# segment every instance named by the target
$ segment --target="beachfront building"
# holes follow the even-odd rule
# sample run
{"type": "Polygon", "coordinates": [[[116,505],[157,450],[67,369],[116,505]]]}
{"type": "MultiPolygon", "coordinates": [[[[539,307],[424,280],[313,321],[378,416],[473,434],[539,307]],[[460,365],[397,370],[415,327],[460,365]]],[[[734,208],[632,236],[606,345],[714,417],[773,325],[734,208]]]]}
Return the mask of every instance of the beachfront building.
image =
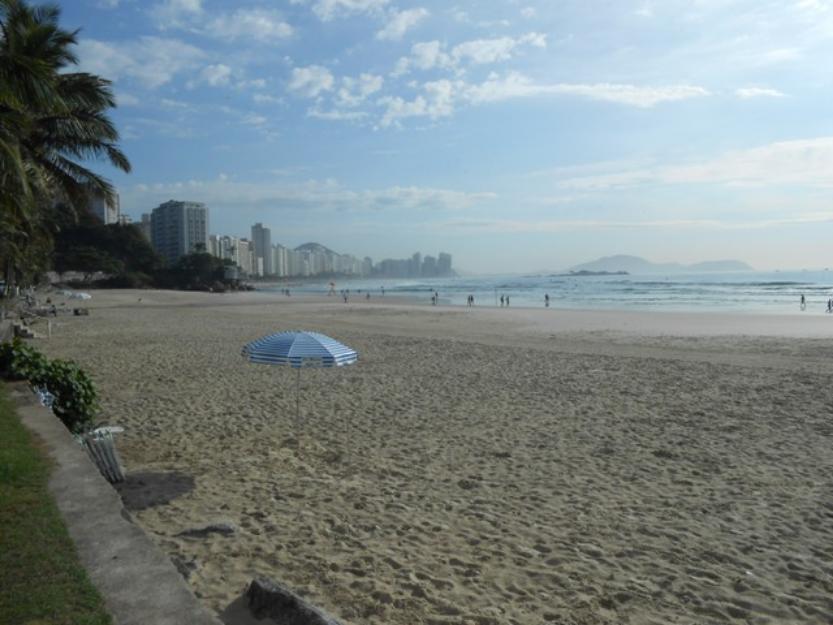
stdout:
{"type": "Polygon", "coordinates": [[[150,242],[152,237],[151,230],[151,215],[148,213],[143,213],[141,216],[141,222],[137,224],[141,232],[146,239],[150,242]]]}
{"type": "Polygon", "coordinates": [[[447,276],[452,275],[452,258],[450,254],[444,252],[440,252],[437,263],[437,272],[439,276],[447,276]]]}
{"type": "Polygon", "coordinates": [[[257,275],[271,275],[274,273],[271,237],[271,231],[268,227],[264,227],[262,223],[256,223],[251,228],[251,241],[254,246],[254,253],[256,258],[262,259],[262,263],[263,271],[257,275]]]}
{"type": "Polygon", "coordinates": [[[273,270],[275,275],[279,277],[287,277],[290,275],[289,264],[289,256],[292,251],[282,245],[278,244],[273,246],[273,270]]]}
{"type": "Polygon", "coordinates": [[[151,241],[154,248],[169,264],[173,264],[182,256],[201,249],[208,252],[208,208],[202,203],[170,200],[153,209],[151,216],[151,241]]]}
{"type": "Polygon", "coordinates": [[[97,217],[106,225],[120,223],[120,204],[118,194],[115,194],[112,202],[108,202],[103,196],[96,194],[88,202],[88,211],[97,217]]]}
{"type": "Polygon", "coordinates": [[[237,263],[245,277],[253,273],[253,269],[253,247],[251,241],[243,238],[237,240],[237,263]]]}

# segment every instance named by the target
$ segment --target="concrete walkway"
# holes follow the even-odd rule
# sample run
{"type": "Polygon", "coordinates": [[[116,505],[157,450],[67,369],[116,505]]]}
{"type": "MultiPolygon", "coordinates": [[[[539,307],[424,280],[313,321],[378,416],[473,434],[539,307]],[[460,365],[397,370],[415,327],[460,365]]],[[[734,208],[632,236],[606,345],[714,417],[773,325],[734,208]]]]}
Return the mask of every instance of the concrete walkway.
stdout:
{"type": "Polygon", "coordinates": [[[61,422],[47,409],[38,404],[33,394],[23,385],[7,385],[23,423],[44,441],[55,464],[49,487],[78,550],[79,556],[92,581],[103,597],[116,625],[222,625],[219,619],[201,606],[171,562],[139,527],[132,523],[117,493],[101,475],[61,422]]]}

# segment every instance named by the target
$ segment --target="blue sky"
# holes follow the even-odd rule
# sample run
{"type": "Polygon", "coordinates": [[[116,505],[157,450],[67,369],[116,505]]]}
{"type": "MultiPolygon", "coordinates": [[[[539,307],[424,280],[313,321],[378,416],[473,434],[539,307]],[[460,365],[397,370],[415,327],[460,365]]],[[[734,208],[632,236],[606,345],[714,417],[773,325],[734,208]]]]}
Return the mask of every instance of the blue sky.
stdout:
{"type": "Polygon", "coordinates": [[[292,247],[314,239],[342,253],[379,258],[449,251],[457,268],[475,272],[517,272],[564,268],[605,254],[632,253],[658,261],[691,262],[735,257],[762,269],[833,266],[833,5],[833,0],[616,0],[408,2],[401,0],[67,0],[61,3],[65,26],[82,28],[78,52],[84,69],[113,80],[120,105],[114,114],[135,171],[127,176],[102,168],[119,188],[123,211],[136,217],[169,198],[203,201],[209,205],[212,233],[245,236],[255,220],[272,226],[274,240],[292,247]]]}

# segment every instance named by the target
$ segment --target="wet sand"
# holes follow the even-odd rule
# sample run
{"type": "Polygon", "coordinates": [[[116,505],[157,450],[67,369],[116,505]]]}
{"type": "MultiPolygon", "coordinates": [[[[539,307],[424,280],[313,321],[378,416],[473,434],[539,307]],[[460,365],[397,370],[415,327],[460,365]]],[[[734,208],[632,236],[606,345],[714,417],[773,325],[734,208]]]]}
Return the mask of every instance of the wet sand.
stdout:
{"type": "Polygon", "coordinates": [[[127,428],[117,443],[130,472],[192,477],[194,486],[166,502],[136,510],[133,516],[172,557],[187,564],[188,581],[206,604],[221,613],[257,574],[280,580],[348,624],[577,624],[833,623],[833,317],[443,308],[377,299],[346,304],[331,298],[114,291],[93,293],[90,317],[59,318],[52,339],[38,343],[49,355],[73,358],[88,369],[102,394],[104,419],[127,428]],[[291,370],[246,364],[239,355],[242,344],[268,333],[298,327],[327,333],[360,351],[360,363],[348,368],[301,372],[301,426],[295,420],[295,374],[291,370]],[[224,521],[238,528],[233,535],[179,536],[180,531],[224,521]]]}

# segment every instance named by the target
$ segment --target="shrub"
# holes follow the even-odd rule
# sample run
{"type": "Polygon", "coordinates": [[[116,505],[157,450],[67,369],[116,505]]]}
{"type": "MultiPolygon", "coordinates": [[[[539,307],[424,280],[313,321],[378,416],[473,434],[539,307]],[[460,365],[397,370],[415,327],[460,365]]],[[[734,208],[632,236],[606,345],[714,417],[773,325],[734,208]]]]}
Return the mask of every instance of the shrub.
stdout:
{"type": "Polygon", "coordinates": [[[19,338],[15,338],[12,343],[5,343],[0,346],[0,373],[6,378],[12,380],[29,380],[36,385],[40,384],[39,380],[45,376],[49,365],[48,359],[34,348],[22,342],[19,338]]]}
{"type": "Polygon", "coordinates": [[[55,359],[50,362],[47,368],[45,379],[36,382],[40,386],[44,386],[56,397],[52,409],[65,425],[69,429],[74,433],[84,432],[91,429],[99,409],[97,393],[89,376],[74,362],[55,359]]]}
{"type": "Polygon", "coordinates": [[[11,380],[27,380],[34,386],[45,388],[55,397],[52,409],[69,430],[75,433],[86,431],[92,426],[99,409],[97,393],[90,378],[76,363],[57,359],[50,362],[43,354],[16,338],[13,342],[0,345],[0,375],[11,380]]]}

